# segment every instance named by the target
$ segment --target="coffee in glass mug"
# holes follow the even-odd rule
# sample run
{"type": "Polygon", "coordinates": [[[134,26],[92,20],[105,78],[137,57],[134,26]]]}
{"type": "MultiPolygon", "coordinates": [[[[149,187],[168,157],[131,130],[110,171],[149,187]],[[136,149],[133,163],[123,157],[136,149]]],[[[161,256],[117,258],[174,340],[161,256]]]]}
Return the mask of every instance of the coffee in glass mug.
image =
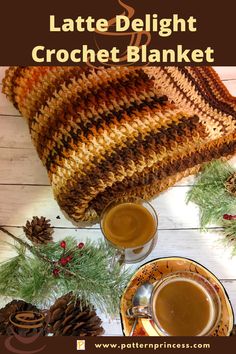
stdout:
{"type": "Polygon", "coordinates": [[[157,234],[157,216],[152,206],[147,202],[141,199],[135,198],[127,198],[123,199],[118,199],[111,202],[104,210],[101,217],[101,228],[107,242],[111,246],[117,249],[123,256],[124,261],[127,263],[137,262],[145,258],[151,251],[155,243],[157,234]]]}

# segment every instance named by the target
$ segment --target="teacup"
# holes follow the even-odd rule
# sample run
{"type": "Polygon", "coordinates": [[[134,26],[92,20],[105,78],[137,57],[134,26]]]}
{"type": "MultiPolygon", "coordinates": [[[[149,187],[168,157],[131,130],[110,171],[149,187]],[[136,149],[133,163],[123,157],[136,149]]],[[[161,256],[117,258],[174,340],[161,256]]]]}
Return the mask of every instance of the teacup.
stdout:
{"type": "Polygon", "coordinates": [[[150,299],[148,306],[136,306],[128,310],[128,315],[136,317],[150,318],[154,322],[157,335],[162,336],[207,336],[211,334],[217,326],[221,317],[221,303],[217,292],[213,285],[204,277],[196,273],[188,271],[170,273],[154,284],[150,299]]]}

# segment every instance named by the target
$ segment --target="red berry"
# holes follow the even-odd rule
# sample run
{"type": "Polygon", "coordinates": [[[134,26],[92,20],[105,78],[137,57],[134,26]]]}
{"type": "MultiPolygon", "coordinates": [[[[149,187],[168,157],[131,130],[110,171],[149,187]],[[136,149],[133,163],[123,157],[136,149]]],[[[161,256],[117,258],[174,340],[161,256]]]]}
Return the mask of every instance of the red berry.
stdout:
{"type": "Polygon", "coordinates": [[[61,241],[60,243],[60,247],[64,249],[66,248],[66,242],[65,241],[61,241]]]}
{"type": "Polygon", "coordinates": [[[67,262],[70,262],[72,260],[72,256],[70,255],[66,257],[67,262]]]}
{"type": "Polygon", "coordinates": [[[236,215],[224,214],[223,217],[224,220],[232,220],[236,219],[236,215]]]}
{"type": "Polygon", "coordinates": [[[67,265],[68,262],[67,258],[61,258],[60,260],[60,264],[63,266],[67,265]]]}
{"type": "Polygon", "coordinates": [[[229,220],[229,216],[230,218],[229,214],[224,214],[223,217],[224,220],[229,220]]]}
{"type": "Polygon", "coordinates": [[[59,276],[60,270],[56,268],[54,269],[53,270],[53,275],[56,276],[54,277],[59,276]]]}
{"type": "Polygon", "coordinates": [[[84,243],[82,242],[81,241],[78,245],[78,248],[81,249],[84,247],[84,243]]]}

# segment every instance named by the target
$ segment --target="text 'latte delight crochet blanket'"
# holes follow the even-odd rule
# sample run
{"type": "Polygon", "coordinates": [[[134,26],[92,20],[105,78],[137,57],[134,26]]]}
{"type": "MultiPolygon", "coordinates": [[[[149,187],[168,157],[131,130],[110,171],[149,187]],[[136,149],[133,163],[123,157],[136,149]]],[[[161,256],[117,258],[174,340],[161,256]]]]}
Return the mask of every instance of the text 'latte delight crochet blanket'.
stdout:
{"type": "Polygon", "coordinates": [[[27,120],[32,138],[40,158],[47,169],[55,196],[61,208],[75,221],[86,220],[95,220],[109,201],[117,197],[136,196],[149,199],[172,185],[183,177],[197,172],[203,163],[223,157],[228,158],[236,152],[236,99],[231,96],[213,69],[209,67],[147,67],[142,69],[133,67],[86,68],[72,67],[11,67],[7,70],[3,85],[3,91],[27,120]]]}

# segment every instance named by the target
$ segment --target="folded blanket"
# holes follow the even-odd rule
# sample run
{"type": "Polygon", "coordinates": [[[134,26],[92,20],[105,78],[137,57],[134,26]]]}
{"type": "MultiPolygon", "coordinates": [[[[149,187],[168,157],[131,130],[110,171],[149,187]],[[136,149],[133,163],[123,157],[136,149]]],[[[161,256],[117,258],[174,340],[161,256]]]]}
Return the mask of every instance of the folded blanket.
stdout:
{"type": "Polygon", "coordinates": [[[40,158],[47,169],[55,196],[61,208],[74,220],[95,220],[109,201],[117,197],[130,196],[138,196],[148,200],[175,183],[183,177],[198,171],[203,163],[223,157],[228,158],[236,152],[236,99],[231,96],[211,67],[147,67],[142,69],[133,67],[86,68],[72,67],[9,67],[3,82],[3,91],[27,120],[31,136],[40,158]]]}

